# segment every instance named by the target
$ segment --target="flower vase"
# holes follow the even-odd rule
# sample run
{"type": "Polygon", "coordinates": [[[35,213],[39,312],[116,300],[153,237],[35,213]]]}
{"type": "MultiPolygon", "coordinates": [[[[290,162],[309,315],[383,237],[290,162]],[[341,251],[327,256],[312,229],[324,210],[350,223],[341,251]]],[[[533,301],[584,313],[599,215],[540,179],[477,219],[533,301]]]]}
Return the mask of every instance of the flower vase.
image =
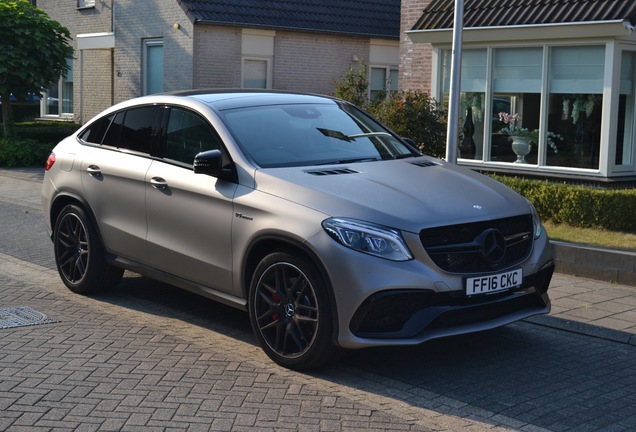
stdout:
{"type": "Polygon", "coordinates": [[[532,148],[529,138],[516,136],[512,138],[512,148],[513,152],[517,155],[517,159],[514,163],[522,164],[526,164],[525,156],[529,154],[532,148]]]}

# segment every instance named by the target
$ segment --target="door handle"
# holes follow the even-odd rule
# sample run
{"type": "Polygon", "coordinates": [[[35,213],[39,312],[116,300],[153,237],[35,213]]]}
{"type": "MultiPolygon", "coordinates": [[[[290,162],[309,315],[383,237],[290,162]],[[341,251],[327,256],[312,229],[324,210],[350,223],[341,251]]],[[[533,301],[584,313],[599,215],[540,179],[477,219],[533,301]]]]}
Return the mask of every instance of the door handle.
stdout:
{"type": "Polygon", "coordinates": [[[162,178],[158,177],[155,177],[151,178],[150,182],[153,187],[157,189],[164,189],[168,188],[168,183],[162,178]]]}
{"type": "Polygon", "coordinates": [[[98,166],[94,165],[89,165],[86,170],[88,173],[90,175],[94,177],[98,177],[102,175],[101,169],[98,166]]]}

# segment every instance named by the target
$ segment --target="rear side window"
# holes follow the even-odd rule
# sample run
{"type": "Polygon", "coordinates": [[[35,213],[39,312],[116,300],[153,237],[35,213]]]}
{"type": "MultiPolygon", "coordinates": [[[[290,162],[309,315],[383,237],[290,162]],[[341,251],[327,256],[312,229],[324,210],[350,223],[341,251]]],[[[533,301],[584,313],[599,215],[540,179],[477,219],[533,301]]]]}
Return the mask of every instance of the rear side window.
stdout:
{"type": "Polygon", "coordinates": [[[109,115],[92,123],[79,137],[82,140],[89,143],[98,144],[102,144],[105,135],[115,115],[109,115]]]}
{"type": "Polygon", "coordinates": [[[154,106],[148,106],[121,111],[97,121],[79,136],[85,141],[149,154],[154,153],[154,148],[157,143],[157,136],[160,130],[158,126],[160,122],[161,108],[154,106]]]}

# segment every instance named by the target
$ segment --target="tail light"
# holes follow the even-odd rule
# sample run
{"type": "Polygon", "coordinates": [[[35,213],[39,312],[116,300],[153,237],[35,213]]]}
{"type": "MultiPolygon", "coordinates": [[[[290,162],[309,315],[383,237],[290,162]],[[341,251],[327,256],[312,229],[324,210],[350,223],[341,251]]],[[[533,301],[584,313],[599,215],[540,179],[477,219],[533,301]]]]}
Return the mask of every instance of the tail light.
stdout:
{"type": "Polygon", "coordinates": [[[56,161],[55,154],[53,153],[51,153],[48,158],[46,162],[45,169],[45,171],[48,171],[53,166],[56,161]]]}

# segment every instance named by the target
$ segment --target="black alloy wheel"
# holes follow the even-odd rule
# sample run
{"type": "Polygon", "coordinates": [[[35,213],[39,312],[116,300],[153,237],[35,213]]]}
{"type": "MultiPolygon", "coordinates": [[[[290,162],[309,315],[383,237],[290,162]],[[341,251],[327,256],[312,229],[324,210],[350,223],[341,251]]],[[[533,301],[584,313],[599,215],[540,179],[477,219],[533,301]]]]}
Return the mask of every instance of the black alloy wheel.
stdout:
{"type": "Polygon", "coordinates": [[[332,341],[332,311],[328,305],[326,289],[314,266],[308,261],[286,252],[275,252],[264,258],[255,271],[250,292],[250,317],[254,332],[265,352],[276,362],[285,367],[300,370],[314,368],[332,360],[337,350],[332,341]]]}
{"type": "Polygon", "coordinates": [[[55,259],[59,274],[67,287],[74,292],[84,294],[94,293],[110,289],[118,284],[123,274],[123,270],[111,266],[104,260],[102,247],[96,232],[85,212],[81,207],[74,205],[68,205],[60,213],[55,223],[53,239],[55,259]]]}

